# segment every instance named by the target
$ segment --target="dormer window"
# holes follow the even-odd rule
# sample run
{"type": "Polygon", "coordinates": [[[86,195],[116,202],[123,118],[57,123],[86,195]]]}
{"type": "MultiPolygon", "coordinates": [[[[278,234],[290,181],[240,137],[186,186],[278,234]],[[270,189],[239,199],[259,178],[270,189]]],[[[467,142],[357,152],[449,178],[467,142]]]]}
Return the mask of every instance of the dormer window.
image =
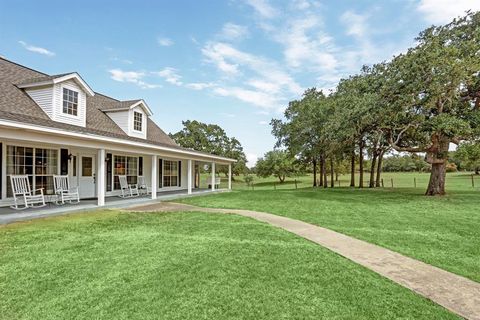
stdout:
{"type": "Polygon", "coordinates": [[[63,88],[63,113],[75,116],[79,115],[78,114],[78,92],[65,88],[63,88]]]}
{"type": "Polygon", "coordinates": [[[141,132],[142,130],[142,122],[143,114],[135,111],[134,113],[133,126],[135,131],[137,131],[141,132]]]}

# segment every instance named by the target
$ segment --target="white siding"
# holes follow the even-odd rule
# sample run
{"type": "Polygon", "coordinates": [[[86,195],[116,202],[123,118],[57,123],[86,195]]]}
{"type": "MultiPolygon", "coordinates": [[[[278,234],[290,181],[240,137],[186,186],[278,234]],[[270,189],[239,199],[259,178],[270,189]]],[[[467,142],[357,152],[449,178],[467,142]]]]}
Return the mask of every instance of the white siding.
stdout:
{"type": "Polygon", "coordinates": [[[61,83],[55,84],[53,87],[54,96],[53,97],[54,110],[52,119],[59,122],[80,126],[85,127],[86,125],[86,94],[81,87],[77,85],[74,81],[70,80],[61,83]],[[78,93],[78,112],[77,116],[67,114],[63,113],[63,88],[65,88],[79,92],[78,93]]]}
{"type": "Polygon", "coordinates": [[[53,90],[51,86],[50,87],[46,87],[38,89],[30,89],[25,92],[43,109],[43,110],[49,117],[53,119],[53,112],[54,114],[53,107],[53,90]]]}
{"type": "Polygon", "coordinates": [[[124,111],[112,112],[107,112],[107,114],[126,134],[130,136],[139,138],[146,139],[147,133],[147,115],[140,106],[138,106],[132,109],[124,111]],[[134,116],[134,112],[138,112],[142,114],[142,130],[141,132],[134,130],[134,124],[133,126],[134,116]]]}
{"type": "Polygon", "coordinates": [[[108,112],[107,114],[123,131],[127,134],[129,134],[129,111],[120,111],[118,112],[108,112]]]}

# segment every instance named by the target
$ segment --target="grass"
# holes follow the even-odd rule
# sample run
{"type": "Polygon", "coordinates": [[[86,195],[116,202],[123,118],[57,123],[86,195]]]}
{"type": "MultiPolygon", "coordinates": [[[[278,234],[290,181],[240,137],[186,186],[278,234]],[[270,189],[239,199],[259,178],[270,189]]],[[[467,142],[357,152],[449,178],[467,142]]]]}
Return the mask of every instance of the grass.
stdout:
{"type": "MultiPolygon", "coordinates": [[[[266,319],[453,319],[457,317],[444,309],[400,286],[319,246],[286,232],[247,218],[231,215],[196,213],[163,213],[149,214],[108,211],[78,214],[0,226],[0,319],[266,319]]],[[[225,200],[232,196],[242,198],[248,196],[255,198],[260,192],[231,193],[225,200]]],[[[308,193],[298,192],[297,196],[302,197],[308,193]]]]}
{"type": "MultiPolygon", "coordinates": [[[[449,174],[447,178],[448,195],[444,197],[429,197],[423,196],[428,180],[428,174],[384,174],[385,182],[394,179],[394,185],[408,185],[412,187],[375,189],[352,189],[348,187],[329,189],[307,187],[302,189],[282,189],[273,190],[267,183],[253,191],[239,191],[182,200],[183,202],[206,207],[213,207],[247,209],[268,212],[301,220],[337,231],[393,250],[471,279],[480,283],[480,213],[479,206],[480,192],[477,187],[472,188],[470,174],[449,174]],[[414,176],[417,180],[417,187],[412,189],[414,176]]],[[[304,186],[310,183],[311,177],[304,177],[302,181],[304,186]]],[[[343,186],[347,184],[347,177],[342,177],[343,186]]]]}

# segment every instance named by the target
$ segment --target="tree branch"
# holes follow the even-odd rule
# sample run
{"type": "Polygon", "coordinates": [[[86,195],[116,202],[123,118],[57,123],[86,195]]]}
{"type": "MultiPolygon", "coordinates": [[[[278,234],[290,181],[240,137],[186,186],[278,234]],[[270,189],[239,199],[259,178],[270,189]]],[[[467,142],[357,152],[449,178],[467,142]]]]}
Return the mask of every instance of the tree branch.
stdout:
{"type": "Polygon", "coordinates": [[[409,124],[406,127],[400,131],[398,135],[396,140],[394,142],[393,139],[392,134],[390,134],[388,141],[390,145],[393,149],[397,151],[414,152],[425,152],[427,148],[413,147],[402,147],[398,146],[398,144],[402,136],[409,128],[413,127],[413,125],[409,124]]]}

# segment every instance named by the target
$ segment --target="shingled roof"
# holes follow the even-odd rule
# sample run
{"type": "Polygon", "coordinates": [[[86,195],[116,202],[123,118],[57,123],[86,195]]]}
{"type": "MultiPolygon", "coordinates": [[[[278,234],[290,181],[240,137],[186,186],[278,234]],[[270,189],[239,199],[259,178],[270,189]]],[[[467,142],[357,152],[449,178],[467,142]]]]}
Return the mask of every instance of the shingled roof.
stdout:
{"type": "Polygon", "coordinates": [[[49,75],[26,67],[0,57],[0,119],[10,120],[23,123],[55,128],[82,133],[88,133],[107,137],[118,138],[126,140],[151,143],[151,144],[184,150],[189,150],[179,146],[160,128],[149,118],[147,118],[147,138],[146,140],[129,136],[107,115],[101,110],[120,108],[134,104],[140,100],[121,101],[96,92],[93,97],[87,96],[86,127],[82,127],[58,122],[51,120],[43,110],[21,89],[17,87],[20,84],[33,83],[53,79],[67,75],[69,73],[58,75],[49,75]]]}

